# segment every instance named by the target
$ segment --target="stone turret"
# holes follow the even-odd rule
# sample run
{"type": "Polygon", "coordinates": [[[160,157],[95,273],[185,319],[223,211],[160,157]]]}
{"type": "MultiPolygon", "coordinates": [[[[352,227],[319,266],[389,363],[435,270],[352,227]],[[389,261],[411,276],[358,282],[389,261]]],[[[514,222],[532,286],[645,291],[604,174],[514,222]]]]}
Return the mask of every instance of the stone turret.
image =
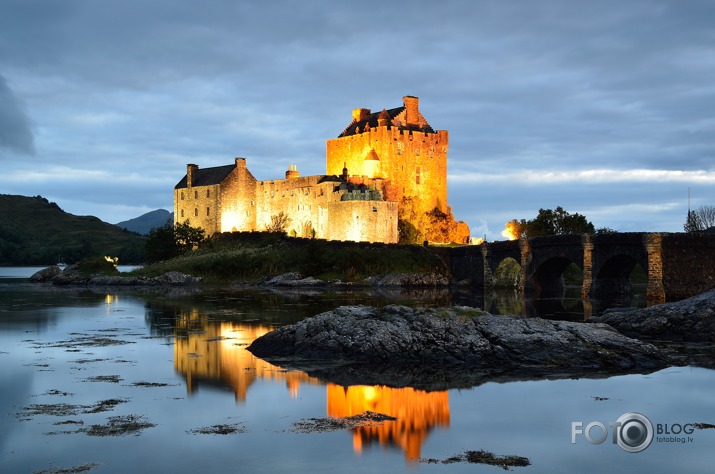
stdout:
{"type": "Polygon", "coordinates": [[[287,180],[288,179],[292,179],[299,178],[300,174],[297,169],[297,165],[293,164],[290,164],[285,174],[287,180]]]}

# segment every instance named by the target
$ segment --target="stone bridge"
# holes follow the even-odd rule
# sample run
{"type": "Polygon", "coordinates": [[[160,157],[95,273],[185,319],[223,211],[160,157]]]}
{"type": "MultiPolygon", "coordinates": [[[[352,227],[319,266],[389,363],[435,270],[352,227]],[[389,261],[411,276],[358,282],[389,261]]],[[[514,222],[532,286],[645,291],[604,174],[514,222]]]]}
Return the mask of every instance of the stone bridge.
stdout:
{"type": "Polygon", "coordinates": [[[500,264],[507,258],[512,258],[521,266],[518,284],[519,291],[523,294],[539,298],[559,297],[564,293],[563,272],[572,263],[579,267],[583,273],[582,296],[596,299],[625,295],[632,291],[630,276],[636,265],[640,265],[647,275],[646,297],[649,304],[683,299],[715,287],[715,235],[700,233],[605,233],[593,234],[548,236],[445,249],[441,253],[447,262],[454,280],[468,280],[479,291],[487,292],[492,288],[493,278],[500,264]]]}

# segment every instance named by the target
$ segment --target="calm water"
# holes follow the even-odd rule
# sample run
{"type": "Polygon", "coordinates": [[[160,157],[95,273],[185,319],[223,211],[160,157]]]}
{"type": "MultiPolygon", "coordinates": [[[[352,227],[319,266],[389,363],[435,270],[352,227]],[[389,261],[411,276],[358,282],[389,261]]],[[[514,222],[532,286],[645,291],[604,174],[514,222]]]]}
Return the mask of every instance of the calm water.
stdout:
{"type": "Polygon", "coordinates": [[[643,453],[628,453],[610,441],[594,446],[581,435],[571,444],[572,421],[610,423],[626,412],[641,412],[655,424],[673,426],[696,422],[715,423],[715,371],[691,367],[670,368],[647,375],[627,375],[604,379],[548,380],[485,384],[468,389],[433,392],[377,386],[337,386],[295,371],[287,371],[251,356],[244,348],[252,339],[276,327],[343,304],[444,304],[443,295],[425,294],[407,297],[399,294],[276,293],[234,290],[107,293],[27,284],[9,278],[0,284],[0,473],[29,472],[93,465],[91,472],[365,472],[502,472],[498,467],[461,463],[443,465],[419,462],[420,458],[444,459],[469,450],[485,450],[500,455],[513,454],[529,458],[532,466],[512,468],[518,472],[713,472],[715,429],[698,430],[678,437],[690,443],[655,441],[643,453]],[[299,432],[294,423],[316,418],[351,416],[369,410],[398,417],[380,426],[312,433],[299,432]],[[113,417],[127,417],[154,425],[124,436],[91,436],[91,425],[107,426],[113,417]],[[232,434],[202,434],[201,428],[231,424],[239,430],[232,434]],[[97,410],[105,400],[115,400],[106,412],[97,410]]]}

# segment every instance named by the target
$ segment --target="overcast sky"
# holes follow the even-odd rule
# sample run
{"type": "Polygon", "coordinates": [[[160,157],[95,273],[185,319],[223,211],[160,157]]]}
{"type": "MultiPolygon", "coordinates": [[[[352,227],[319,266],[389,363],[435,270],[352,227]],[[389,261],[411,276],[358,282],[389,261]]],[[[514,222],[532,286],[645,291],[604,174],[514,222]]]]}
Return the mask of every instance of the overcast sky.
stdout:
{"type": "Polygon", "coordinates": [[[0,194],[42,195],[73,214],[94,215],[112,224],[161,207],[172,211],[173,187],[184,175],[187,162],[204,167],[224,165],[241,155],[257,179],[281,179],[289,164],[297,164],[302,176],[325,173],[325,140],[336,137],[350,122],[353,107],[376,109],[401,107],[403,95],[419,96],[421,111],[433,128],[449,130],[449,201],[457,218],[467,221],[474,235],[498,240],[507,220],[535,217],[539,209],[560,207],[586,215],[596,226],[626,231],[682,231],[691,189],[692,207],[715,204],[715,2],[708,0],[537,0],[380,1],[111,0],[1,0],[0,15],[0,194]]]}

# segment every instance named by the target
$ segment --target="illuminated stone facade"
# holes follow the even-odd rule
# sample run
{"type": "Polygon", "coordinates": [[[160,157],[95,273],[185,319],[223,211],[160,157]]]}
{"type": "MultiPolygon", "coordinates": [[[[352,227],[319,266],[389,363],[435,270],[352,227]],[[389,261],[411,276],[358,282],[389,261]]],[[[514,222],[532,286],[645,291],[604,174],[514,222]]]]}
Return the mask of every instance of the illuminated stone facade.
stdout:
{"type": "Polygon", "coordinates": [[[436,208],[443,212],[447,212],[447,164],[448,132],[443,130],[434,131],[419,111],[419,98],[405,96],[404,106],[375,113],[363,108],[353,110],[352,121],[337,138],[327,141],[326,162],[326,175],[301,177],[294,165],[289,166],[285,179],[258,181],[247,168],[245,158],[237,158],[232,165],[201,169],[195,164],[187,165],[187,174],[176,186],[174,192],[174,224],[189,221],[192,226],[203,228],[208,236],[220,232],[266,230],[274,217],[282,213],[290,219],[285,229],[289,235],[324,239],[394,243],[398,241],[398,206],[410,204],[410,213],[424,214],[436,208]]]}
{"type": "Polygon", "coordinates": [[[176,186],[174,192],[174,208],[175,224],[189,221],[192,226],[203,228],[208,236],[218,232],[257,231],[265,230],[270,226],[272,218],[282,213],[289,218],[285,231],[290,235],[301,237],[341,240],[394,243],[398,241],[397,220],[397,203],[383,200],[382,193],[371,180],[365,180],[359,184],[350,182],[345,172],[340,176],[315,176],[301,177],[293,165],[286,173],[286,179],[278,180],[257,181],[246,167],[246,159],[236,157],[234,165],[202,169],[193,164],[187,165],[187,174],[176,186]]]}
{"type": "Polygon", "coordinates": [[[444,213],[447,209],[447,168],[448,134],[446,130],[434,131],[419,110],[419,101],[417,97],[405,96],[403,100],[404,106],[375,113],[363,108],[353,110],[351,123],[337,138],[327,141],[326,160],[326,174],[337,174],[344,166],[354,174],[353,179],[364,178],[382,181],[387,199],[402,202],[402,198],[410,198],[414,204],[416,212],[425,213],[437,208],[444,213]]]}

